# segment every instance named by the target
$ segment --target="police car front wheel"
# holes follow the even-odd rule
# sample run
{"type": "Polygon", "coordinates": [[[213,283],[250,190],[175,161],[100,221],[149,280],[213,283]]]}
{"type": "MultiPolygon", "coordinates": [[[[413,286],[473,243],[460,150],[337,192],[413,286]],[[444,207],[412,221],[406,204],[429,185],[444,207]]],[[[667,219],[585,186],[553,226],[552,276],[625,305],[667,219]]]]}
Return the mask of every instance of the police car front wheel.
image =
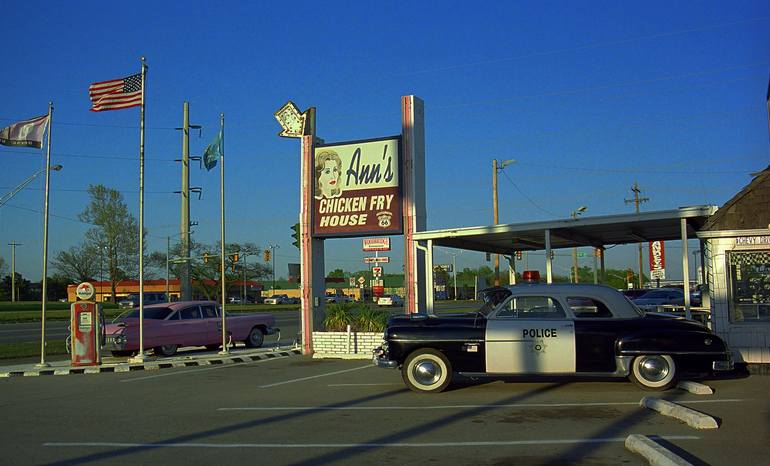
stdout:
{"type": "Polygon", "coordinates": [[[630,378],[633,382],[642,388],[648,390],[666,390],[674,386],[677,382],[678,375],[676,365],[672,357],[668,355],[644,355],[636,357],[633,361],[631,369],[630,378]]]}
{"type": "Polygon", "coordinates": [[[439,351],[432,349],[422,349],[414,352],[407,358],[402,368],[402,376],[405,383],[411,390],[421,393],[435,393],[443,391],[450,384],[452,377],[452,368],[450,363],[446,357],[439,351]]]}

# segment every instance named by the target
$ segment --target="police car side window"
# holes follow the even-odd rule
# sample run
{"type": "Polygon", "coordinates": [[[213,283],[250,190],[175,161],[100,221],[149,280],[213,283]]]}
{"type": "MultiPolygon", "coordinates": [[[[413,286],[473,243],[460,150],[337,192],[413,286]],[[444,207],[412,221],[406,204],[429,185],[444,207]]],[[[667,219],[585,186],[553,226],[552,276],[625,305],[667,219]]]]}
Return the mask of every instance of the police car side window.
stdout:
{"type": "Polygon", "coordinates": [[[586,297],[568,297],[567,302],[576,318],[609,318],[614,316],[606,305],[600,301],[586,297]]]}
{"type": "Polygon", "coordinates": [[[509,319],[513,318],[518,319],[562,319],[566,318],[566,313],[558,301],[550,297],[544,296],[515,296],[509,298],[501,307],[495,316],[497,318],[509,319]]]}

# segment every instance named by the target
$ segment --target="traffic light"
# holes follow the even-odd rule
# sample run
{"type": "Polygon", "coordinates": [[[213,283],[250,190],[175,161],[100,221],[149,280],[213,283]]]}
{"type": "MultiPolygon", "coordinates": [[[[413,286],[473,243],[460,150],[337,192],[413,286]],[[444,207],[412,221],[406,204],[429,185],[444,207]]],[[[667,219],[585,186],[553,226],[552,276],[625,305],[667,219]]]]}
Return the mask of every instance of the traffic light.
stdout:
{"type": "Polygon", "coordinates": [[[522,260],[522,255],[523,257],[522,251],[516,251],[516,260],[522,260]]]}
{"type": "Polygon", "coordinates": [[[233,262],[237,263],[239,260],[239,253],[234,253],[233,256],[233,262]]]}
{"type": "Polygon", "coordinates": [[[292,236],[293,240],[294,240],[292,244],[297,248],[300,249],[300,227],[299,223],[295,223],[291,228],[293,231],[292,236]]]}
{"type": "Polygon", "coordinates": [[[207,263],[208,261],[208,255],[209,257],[208,253],[204,253],[203,256],[204,263],[207,263]]]}
{"type": "Polygon", "coordinates": [[[269,249],[265,249],[263,252],[263,257],[265,262],[268,263],[270,262],[271,256],[271,252],[269,249]]]}

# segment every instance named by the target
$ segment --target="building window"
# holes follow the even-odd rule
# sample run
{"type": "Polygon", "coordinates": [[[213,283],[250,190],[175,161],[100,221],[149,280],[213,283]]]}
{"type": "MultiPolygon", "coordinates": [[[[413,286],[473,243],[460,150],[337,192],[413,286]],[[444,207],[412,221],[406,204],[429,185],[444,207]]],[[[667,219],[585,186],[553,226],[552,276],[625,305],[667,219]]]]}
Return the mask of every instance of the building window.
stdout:
{"type": "Polygon", "coordinates": [[[756,250],[754,251],[733,251],[726,253],[730,272],[730,321],[736,323],[770,323],[770,250],[756,250]]]}

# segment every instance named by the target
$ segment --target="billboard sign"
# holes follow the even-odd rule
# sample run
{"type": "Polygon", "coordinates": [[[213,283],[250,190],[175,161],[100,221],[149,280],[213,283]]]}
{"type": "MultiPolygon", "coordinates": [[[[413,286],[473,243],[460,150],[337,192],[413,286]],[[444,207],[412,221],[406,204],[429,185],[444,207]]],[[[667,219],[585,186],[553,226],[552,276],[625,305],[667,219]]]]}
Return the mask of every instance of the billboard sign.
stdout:
{"type": "Polygon", "coordinates": [[[363,251],[367,252],[376,251],[391,251],[390,238],[386,237],[381,238],[363,238],[363,251]]]}
{"type": "Polygon", "coordinates": [[[312,233],[313,237],[338,237],[353,236],[394,235],[403,233],[400,173],[400,136],[315,146],[313,165],[313,187],[314,191],[312,233]]]}
{"type": "Polygon", "coordinates": [[[660,280],[665,279],[665,258],[664,241],[649,241],[649,255],[650,275],[651,279],[656,279],[660,280]]]}
{"type": "Polygon", "coordinates": [[[374,277],[381,277],[382,275],[382,267],[376,266],[377,267],[372,267],[372,273],[374,277]]]}

